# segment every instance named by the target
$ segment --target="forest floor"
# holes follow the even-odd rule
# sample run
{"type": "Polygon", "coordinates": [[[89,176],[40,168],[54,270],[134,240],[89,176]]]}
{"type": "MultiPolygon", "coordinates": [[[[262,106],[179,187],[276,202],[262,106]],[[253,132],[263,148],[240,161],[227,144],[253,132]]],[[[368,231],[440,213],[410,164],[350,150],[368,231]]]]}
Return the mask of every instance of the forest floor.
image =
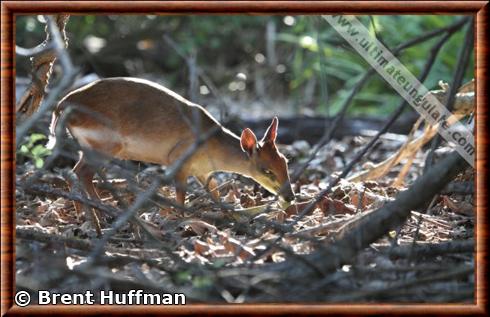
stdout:
{"type": "MultiPolygon", "coordinates": [[[[413,164],[401,185],[392,185],[403,165],[398,165],[380,179],[360,182],[353,182],[343,179],[327,194],[320,198],[311,212],[302,216],[301,212],[319,194],[354,155],[356,147],[367,142],[366,137],[347,137],[331,142],[319,151],[292,187],[297,195],[298,212],[292,208],[283,210],[273,196],[247,178],[219,172],[221,204],[214,203],[210,196],[195,180],[191,180],[186,210],[172,207],[153,197],[135,212],[143,223],[127,222],[116,224],[120,214],[102,212],[101,223],[104,234],[110,232],[109,239],[102,244],[96,237],[92,222],[75,212],[63,171],[69,168],[44,171],[26,184],[25,180],[36,175],[36,168],[28,161],[16,167],[17,287],[21,289],[49,289],[59,292],[107,289],[123,291],[132,288],[181,291],[187,295],[189,302],[314,302],[321,303],[344,302],[405,302],[416,303],[447,302],[473,302],[475,291],[475,267],[474,250],[475,220],[474,170],[469,168],[421,209],[413,210],[403,225],[388,231],[386,235],[359,252],[347,263],[343,263],[326,275],[302,281],[292,281],[289,290],[279,286],[279,280],[288,280],[287,274],[278,274],[268,265],[287,261],[290,256],[301,258],[323,248],[354,220],[392,201],[422,174],[425,154],[421,152],[414,157],[413,164]],[[265,211],[254,214],[235,211],[268,205],[265,211]],[[228,274],[238,278],[234,286],[225,281],[228,274]],[[145,230],[158,237],[158,241],[149,240],[145,230]]],[[[163,170],[154,166],[133,164],[122,165],[134,175],[121,178],[121,164],[103,169],[103,177],[96,177],[95,183],[103,205],[120,212],[135,204],[139,193],[144,193],[163,170]]],[[[384,160],[406,141],[406,136],[389,135],[382,138],[352,172],[368,168],[370,163],[384,160]]],[[[298,141],[290,145],[280,146],[280,150],[288,157],[290,170],[294,170],[310,156],[311,148],[307,142],[298,141]]],[[[158,189],[157,196],[173,200],[175,196],[173,186],[165,185],[158,189]]],[[[439,155],[448,148],[440,148],[439,155]]]]}

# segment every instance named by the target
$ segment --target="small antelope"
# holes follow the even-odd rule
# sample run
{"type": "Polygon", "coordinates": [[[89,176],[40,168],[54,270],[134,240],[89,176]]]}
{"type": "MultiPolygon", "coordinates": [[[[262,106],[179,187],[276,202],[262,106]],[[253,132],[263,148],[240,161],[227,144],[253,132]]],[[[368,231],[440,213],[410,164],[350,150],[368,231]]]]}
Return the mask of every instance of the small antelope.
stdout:
{"type": "MultiPolygon", "coordinates": [[[[217,171],[234,172],[253,179],[271,193],[276,194],[288,202],[294,201],[294,194],[291,188],[286,158],[278,151],[275,142],[277,133],[278,119],[274,118],[262,140],[258,141],[254,133],[249,129],[244,129],[240,138],[219,124],[204,108],[185,99],[171,90],[150,81],[133,78],[109,78],[96,81],[70,93],[60,101],[54,113],[50,129],[52,140],[55,140],[56,127],[62,114],[70,107],[74,111],[66,118],[66,125],[71,134],[78,142],[82,149],[80,158],[73,170],[90,198],[94,199],[98,197],[92,182],[95,171],[88,163],[86,154],[92,150],[109,157],[154,163],[167,166],[178,160],[187,149],[196,142],[196,132],[202,135],[215,129],[204,142],[185,162],[176,175],[176,201],[184,206],[185,198],[185,185],[189,176],[193,176],[210,190],[217,184],[210,176],[217,171]]],[[[75,207],[79,213],[81,206],[76,203],[75,207]]],[[[214,190],[214,198],[220,197],[214,190]]]]}

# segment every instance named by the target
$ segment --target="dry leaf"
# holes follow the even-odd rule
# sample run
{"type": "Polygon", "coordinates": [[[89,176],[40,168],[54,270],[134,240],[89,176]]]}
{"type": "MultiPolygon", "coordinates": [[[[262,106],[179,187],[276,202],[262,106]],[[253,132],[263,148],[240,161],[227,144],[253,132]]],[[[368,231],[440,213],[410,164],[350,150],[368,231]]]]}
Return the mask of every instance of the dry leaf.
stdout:
{"type": "Polygon", "coordinates": [[[245,208],[253,207],[256,206],[256,202],[250,195],[246,194],[242,194],[240,197],[240,205],[245,208]]]}
{"type": "Polygon", "coordinates": [[[190,220],[185,221],[180,224],[181,227],[185,227],[187,226],[197,235],[202,235],[207,231],[214,233],[218,231],[216,227],[201,220],[194,219],[190,219],[190,220]]]}
{"type": "Polygon", "coordinates": [[[236,196],[235,191],[231,189],[232,190],[229,190],[227,194],[224,198],[225,203],[234,204],[238,202],[238,200],[236,196]]]}
{"type": "Polygon", "coordinates": [[[255,252],[250,248],[244,245],[239,241],[231,237],[224,233],[221,233],[220,235],[219,233],[220,241],[228,252],[235,254],[239,253],[238,254],[238,255],[240,259],[245,260],[254,256],[255,256],[255,252]]]}
{"type": "Polygon", "coordinates": [[[444,195],[443,197],[442,195],[443,203],[444,205],[453,211],[453,212],[458,213],[465,215],[474,215],[474,207],[471,203],[464,201],[458,202],[453,200],[448,196],[444,195]]]}
{"type": "Polygon", "coordinates": [[[320,209],[325,215],[332,214],[352,214],[356,213],[356,209],[355,206],[354,206],[347,204],[340,200],[336,199],[332,199],[327,196],[324,196],[317,205],[320,209]]]}
{"type": "Polygon", "coordinates": [[[202,255],[210,250],[210,245],[200,240],[198,240],[196,239],[193,243],[194,247],[194,251],[198,254],[202,255]]]}

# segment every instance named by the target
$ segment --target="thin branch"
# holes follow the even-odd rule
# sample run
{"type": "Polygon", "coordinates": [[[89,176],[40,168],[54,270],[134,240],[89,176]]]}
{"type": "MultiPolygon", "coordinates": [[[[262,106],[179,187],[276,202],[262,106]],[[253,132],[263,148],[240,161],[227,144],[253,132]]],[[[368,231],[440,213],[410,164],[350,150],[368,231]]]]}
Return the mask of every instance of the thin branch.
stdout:
{"type": "MultiPolygon", "coordinates": [[[[16,46],[16,54],[23,56],[31,56],[32,70],[32,79],[30,87],[24,93],[16,107],[17,112],[29,116],[36,112],[40,105],[44,97],[46,87],[47,87],[52,70],[52,66],[57,57],[56,45],[60,45],[58,37],[56,40],[49,22],[52,18],[45,15],[47,21],[46,26],[46,38],[44,42],[37,46],[31,49],[26,49],[16,46]]],[[[67,39],[64,31],[69,15],[63,14],[55,16],[56,28],[59,30],[63,48],[67,45],[67,39]]]]}
{"type": "MultiPolygon", "coordinates": [[[[43,116],[48,112],[50,112],[59,100],[63,93],[71,87],[75,79],[78,70],[75,69],[68,54],[65,49],[65,43],[61,32],[64,34],[64,30],[60,31],[56,23],[51,17],[47,16],[46,17],[48,29],[56,56],[59,58],[63,71],[63,72],[58,85],[51,90],[46,99],[44,99],[40,107],[20,126],[16,129],[16,146],[20,147],[23,138],[34,124],[43,116]]],[[[30,111],[35,111],[32,107],[30,111]]]]}
{"type": "MultiPolygon", "coordinates": [[[[474,18],[472,17],[468,26],[467,31],[465,35],[465,40],[463,44],[460,49],[459,56],[457,63],[457,67],[452,80],[448,93],[448,97],[447,101],[445,105],[448,110],[452,111],[454,104],[456,100],[456,95],[463,82],[465,72],[468,66],[470,59],[470,53],[473,49],[474,43],[474,18]]],[[[436,135],[432,142],[430,151],[426,158],[424,171],[426,172],[429,167],[433,164],[435,150],[440,143],[441,139],[440,135],[436,135]]]]}
{"type": "MultiPolygon", "coordinates": [[[[334,269],[342,264],[352,262],[358,252],[383,236],[390,230],[399,226],[405,222],[411,211],[424,204],[458,174],[468,166],[458,153],[452,152],[416,181],[409,189],[398,194],[395,200],[374,211],[366,214],[341,230],[337,241],[308,256],[312,263],[319,263],[319,267],[325,272],[334,269]]],[[[274,265],[277,270],[287,272],[290,277],[303,278],[312,273],[308,268],[295,261],[288,261],[274,265]]]]}
{"type": "Polygon", "coordinates": [[[42,43],[35,47],[28,49],[21,47],[16,45],[15,53],[18,55],[25,57],[36,57],[39,55],[43,54],[50,55],[54,53],[54,48],[52,43],[51,42],[46,44],[42,43]]]}
{"type": "MultiPolygon", "coordinates": [[[[371,68],[359,79],[352,89],[349,95],[342,105],[340,110],[331,124],[329,128],[315,146],[311,152],[309,158],[299,166],[296,169],[292,174],[291,178],[293,182],[297,180],[322,147],[323,147],[330,142],[333,136],[333,132],[338,128],[355,96],[364,86],[372,75],[376,73],[375,69],[371,68]]],[[[432,48],[430,57],[425,67],[424,73],[429,71],[441,46],[447,41],[448,37],[469,21],[468,17],[463,19],[447,27],[424,34],[398,46],[393,51],[393,55],[397,56],[404,50],[412,46],[428,40],[442,33],[446,33],[446,35],[432,48]]],[[[388,129],[396,120],[402,112],[404,110],[400,109],[399,114],[395,113],[394,118],[390,118],[389,123],[383,129],[388,129]]],[[[378,135],[374,137],[374,141],[378,139],[380,135],[386,133],[385,132],[376,134],[378,135]]],[[[422,75],[421,78],[425,78],[422,81],[423,82],[427,75],[422,75]]]]}

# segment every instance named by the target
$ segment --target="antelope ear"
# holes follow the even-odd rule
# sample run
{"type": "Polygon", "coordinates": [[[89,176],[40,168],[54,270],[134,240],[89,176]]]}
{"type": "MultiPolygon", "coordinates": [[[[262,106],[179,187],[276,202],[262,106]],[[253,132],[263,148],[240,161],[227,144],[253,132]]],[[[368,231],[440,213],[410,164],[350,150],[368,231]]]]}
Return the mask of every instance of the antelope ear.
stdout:
{"type": "Polygon", "coordinates": [[[250,157],[252,155],[256,148],[257,140],[255,135],[250,129],[246,128],[247,129],[244,129],[241,135],[241,139],[240,142],[242,150],[247,153],[250,157]]]}
{"type": "Polygon", "coordinates": [[[276,115],[272,120],[272,121],[265,134],[262,140],[261,141],[274,143],[276,139],[277,133],[278,123],[278,119],[276,115]]]}

